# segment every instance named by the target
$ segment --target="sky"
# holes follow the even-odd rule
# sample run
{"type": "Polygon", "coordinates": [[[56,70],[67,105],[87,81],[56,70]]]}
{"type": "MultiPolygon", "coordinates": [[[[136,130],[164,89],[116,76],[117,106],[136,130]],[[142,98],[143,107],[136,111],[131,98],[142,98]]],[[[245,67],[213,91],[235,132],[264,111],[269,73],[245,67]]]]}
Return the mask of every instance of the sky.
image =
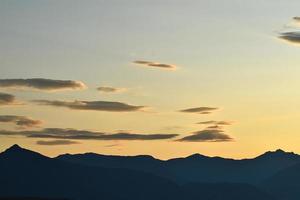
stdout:
{"type": "Polygon", "coordinates": [[[29,0],[25,1],[9,0],[0,0],[0,152],[15,143],[50,156],[54,156],[64,153],[96,152],[101,154],[128,155],[148,154],[161,159],[187,156],[195,153],[234,158],[245,158],[257,156],[265,151],[279,149],[300,153],[299,141],[300,95],[300,56],[300,23],[299,12],[300,2],[296,0],[196,0],[133,0],[129,1],[79,0],[29,0]]]}

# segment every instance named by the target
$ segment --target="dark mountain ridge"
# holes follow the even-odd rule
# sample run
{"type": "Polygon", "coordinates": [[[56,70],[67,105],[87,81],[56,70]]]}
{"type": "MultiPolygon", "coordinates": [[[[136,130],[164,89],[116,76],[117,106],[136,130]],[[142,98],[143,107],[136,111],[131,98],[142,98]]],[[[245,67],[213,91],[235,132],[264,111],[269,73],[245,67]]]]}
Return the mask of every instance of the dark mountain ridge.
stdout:
{"type": "Polygon", "coordinates": [[[272,176],[281,170],[300,162],[300,156],[296,154],[285,152],[281,150],[270,151],[252,159],[247,159],[237,160],[218,157],[210,157],[199,154],[195,154],[184,158],[177,158],[164,161],[148,156],[109,156],[92,153],[80,154],[66,154],[56,157],[56,159],[85,165],[106,167],[113,168],[125,168],[148,172],[154,174],[168,178],[181,184],[192,182],[240,182],[244,183],[257,184],[272,176]]]}
{"type": "MultiPolygon", "coordinates": [[[[0,154],[0,197],[9,198],[18,198],[31,197],[51,199],[88,200],[100,199],[119,200],[183,200],[181,199],[192,200],[200,199],[207,200],[249,200],[270,200],[276,199],[262,190],[248,184],[234,183],[192,183],[181,185],[171,180],[157,174],[144,171],[119,167],[106,167],[90,164],[79,163],[63,160],[62,157],[58,158],[50,158],[15,145],[0,154]]],[[[136,156],[129,158],[135,163],[140,166],[147,166],[149,162],[153,166],[167,163],[148,156],[136,156]]],[[[106,159],[107,156],[96,155],[96,161],[98,162],[99,157],[106,159]]],[[[113,163],[111,160],[106,163],[113,163]]],[[[128,158],[123,158],[126,161],[128,158]]]]}

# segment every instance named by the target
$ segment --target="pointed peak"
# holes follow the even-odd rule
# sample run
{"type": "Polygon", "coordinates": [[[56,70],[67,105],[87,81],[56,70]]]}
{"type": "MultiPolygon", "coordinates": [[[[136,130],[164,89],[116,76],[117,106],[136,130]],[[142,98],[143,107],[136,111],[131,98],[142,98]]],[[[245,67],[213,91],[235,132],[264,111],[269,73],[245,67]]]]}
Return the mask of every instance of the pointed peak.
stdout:
{"type": "Polygon", "coordinates": [[[11,151],[13,150],[13,151],[17,150],[21,150],[24,149],[17,144],[15,144],[13,145],[6,150],[7,152],[8,150],[11,151]]]}
{"type": "Polygon", "coordinates": [[[0,155],[5,157],[7,158],[16,159],[20,159],[37,158],[48,158],[36,152],[23,148],[16,144],[14,144],[9,148],[4,151],[5,152],[0,153],[0,155]]]}
{"type": "Polygon", "coordinates": [[[4,151],[3,153],[7,153],[5,154],[10,153],[10,154],[13,153],[15,154],[18,153],[30,151],[21,147],[17,144],[15,144],[13,145],[4,151]]]}

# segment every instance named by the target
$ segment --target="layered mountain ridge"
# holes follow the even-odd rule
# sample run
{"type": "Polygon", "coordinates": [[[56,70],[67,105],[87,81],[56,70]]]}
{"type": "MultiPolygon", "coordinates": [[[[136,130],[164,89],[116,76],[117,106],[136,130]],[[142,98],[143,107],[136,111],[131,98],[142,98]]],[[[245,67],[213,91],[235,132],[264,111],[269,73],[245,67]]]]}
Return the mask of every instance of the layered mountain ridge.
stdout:
{"type": "Polygon", "coordinates": [[[146,155],[136,156],[111,156],[92,153],[80,154],[64,154],[54,158],[50,158],[33,151],[25,149],[17,145],[14,145],[0,154],[0,197],[20,198],[27,197],[61,199],[87,200],[94,199],[127,200],[170,199],[175,200],[183,199],[192,200],[196,199],[211,200],[231,200],[246,199],[269,200],[273,199],[284,200],[295,200],[300,198],[300,185],[297,178],[300,173],[300,156],[296,154],[285,152],[281,150],[267,152],[253,159],[236,160],[217,157],[210,157],[199,154],[195,154],[184,158],[177,158],[164,161],[146,155]],[[288,185],[284,190],[280,190],[284,185],[288,185]]]}

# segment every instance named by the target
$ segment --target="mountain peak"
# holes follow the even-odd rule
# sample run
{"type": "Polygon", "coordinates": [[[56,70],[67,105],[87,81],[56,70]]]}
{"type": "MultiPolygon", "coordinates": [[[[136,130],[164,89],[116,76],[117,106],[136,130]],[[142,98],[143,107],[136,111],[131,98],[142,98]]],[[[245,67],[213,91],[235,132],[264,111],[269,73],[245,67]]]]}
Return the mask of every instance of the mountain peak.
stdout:
{"type": "Polygon", "coordinates": [[[281,149],[278,149],[274,151],[269,151],[257,157],[258,158],[276,158],[274,157],[281,158],[289,158],[298,157],[300,156],[292,152],[287,152],[281,149]]]}
{"type": "Polygon", "coordinates": [[[44,157],[44,158],[46,157],[36,152],[29,150],[23,148],[16,144],[13,145],[4,151],[5,152],[0,153],[0,155],[6,157],[6,158],[17,159],[21,159],[36,158],[40,158],[44,157]]]}
{"type": "Polygon", "coordinates": [[[5,150],[8,151],[19,151],[23,149],[23,148],[18,145],[19,144],[15,144],[13,145],[7,149],[5,150]]]}

